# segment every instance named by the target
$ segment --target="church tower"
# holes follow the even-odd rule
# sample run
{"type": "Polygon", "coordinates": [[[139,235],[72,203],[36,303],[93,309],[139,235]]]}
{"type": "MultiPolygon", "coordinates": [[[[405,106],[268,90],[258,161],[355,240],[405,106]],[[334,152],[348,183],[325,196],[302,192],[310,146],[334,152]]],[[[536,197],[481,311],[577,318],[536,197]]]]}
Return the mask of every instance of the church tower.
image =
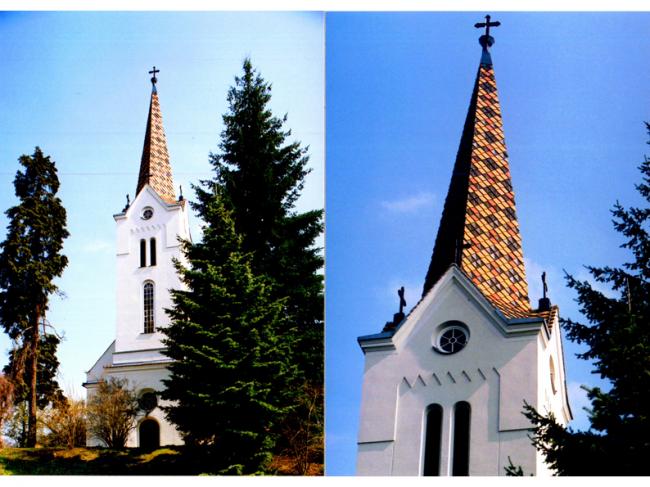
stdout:
{"type": "MultiPolygon", "coordinates": [[[[180,436],[173,425],[167,422],[159,405],[158,393],[164,388],[162,380],[168,376],[167,366],[171,360],[163,354],[164,347],[159,329],[170,324],[164,309],[172,306],[169,290],[183,287],[174,267],[173,259],[183,261],[179,240],[190,240],[187,203],[182,196],[176,197],[156,85],[158,71],[154,66],[150,104],[135,196],[132,203],[128,201],[122,212],[113,216],[116,222],[117,306],[116,339],[87,373],[87,380],[84,384],[90,398],[100,382],[111,377],[126,378],[138,392],[142,409],[136,429],[129,438],[127,446],[153,447],[161,445],[182,443],[180,436]]],[[[97,439],[89,438],[89,444],[98,445],[97,439]]]]}
{"type": "Polygon", "coordinates": [[[495,43],[489,29],[501,24],[487,18],[475,26],[487,30],[478,40],[483,50],[422,296],[407,317],[401,311],[377,334],[357,338],[365,356],[357,464],[358,475],[504,475],[510,459],[528,474],[550,474],[541,454],[532,446],[528,435],[532,424],[522,415],[524,401],[543,413],[552,412],[560,423],[566,425],[572,418],[566,391],[559,311],[544,294],[536,310],[530,306],[518,223],[490,47],[495,43]]]}

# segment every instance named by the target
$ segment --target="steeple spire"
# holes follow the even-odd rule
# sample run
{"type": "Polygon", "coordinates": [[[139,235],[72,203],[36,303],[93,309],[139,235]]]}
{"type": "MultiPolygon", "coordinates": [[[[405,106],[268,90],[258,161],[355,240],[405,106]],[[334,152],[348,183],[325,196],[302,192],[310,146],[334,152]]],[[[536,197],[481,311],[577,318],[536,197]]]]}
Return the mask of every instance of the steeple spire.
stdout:
{"type": "Polygon", "coordinates": [[[481,37],[483,50],[479,67],[435,244],[422,295],[427,293],[452,264],[456,264],[473,282],[490,301],[508,317],[522,317],[531,314],[521,241],[515,209],[515,204],[493,66],[488,48],[495,41],[489,34],[489,28],[501,25],[487,17],[485,23],[478,23],[475,27],[486,27],[486,34],[481,37]]]}
{"type": "Polygon", "coordinates": [[[154,66],[153,70],[148,72],[154,76],[151,78],[152,86],[151,98],[146,130],[136,193],[136,197],[146,184],[152,187],[162,199],[169,203],[176,202],[172,173],[169,158],[156,86],[157,80],[156,75],[159,71],[154,66]]]}

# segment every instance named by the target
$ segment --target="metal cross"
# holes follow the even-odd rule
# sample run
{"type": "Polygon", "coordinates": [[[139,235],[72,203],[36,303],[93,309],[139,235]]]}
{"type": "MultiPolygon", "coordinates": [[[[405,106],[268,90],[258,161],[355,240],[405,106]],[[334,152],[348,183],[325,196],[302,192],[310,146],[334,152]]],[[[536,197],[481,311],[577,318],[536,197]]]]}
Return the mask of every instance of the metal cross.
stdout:
{"type": "Polygon", "coordinates": [[[486,29],[485,34],[488,38],[490,34],[490,27],[497,27],[501,25],[499,21],[492,22],[490,21],[491,17],[490,15],[486,15],[486,22],[477,23],[475,24],[475,28],[481,28],[485,27],[486,29]]]}
{"type": "Polygon", "coordinates": [[[149,71],[149,74],[153,74],[153,76],[151,79],[152,83],[155,84],[156,84],[157,80],[156,75],[161,70],[157,70],[155,66],[154,66],[152,71],[149,71]]]}
{"type": "Polygon", "coordinates": [[[457,239],[455,245],[455,262],[459,267],[461,264],[461,262],[463,250],[467,249],[471,247],[471,244],[462,242],[462,239],[457,239]]]}
{"type": "Polygon", "coordinates": [[[400,299],[399,308],[399,313],[402,314],[403,310],[407,303],[406,302],[404,296],[405,290],[403,285],[398,291],[398,295],[400,299]]]}

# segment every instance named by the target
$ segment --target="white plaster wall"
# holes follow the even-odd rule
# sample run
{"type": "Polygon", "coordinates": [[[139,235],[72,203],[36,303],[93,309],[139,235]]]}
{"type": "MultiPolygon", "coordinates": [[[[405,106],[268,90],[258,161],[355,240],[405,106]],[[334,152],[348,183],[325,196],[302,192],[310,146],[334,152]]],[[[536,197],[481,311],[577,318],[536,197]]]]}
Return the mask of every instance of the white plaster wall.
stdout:
{"type": "Polygon", "coordinates": [[[112,365],[124,365],[138,363],[149,362],[147,363],[169,360],[169,358],[163,354],[164,348],[159,348],[161,349],[127,351],[115,353],[113,355],[113,360],[112,365]]]}
{"type": "MultiPolygon", "coordinates": [[[[138,392],[144,389],[152,389],[159,392],[164,389],[163,379],[169,377],[169,371],[162,365],[160,366],[148,366],[116,368],[109,368],[105,370],[104,379],[108,380],[112,377],[129,379],[129,387],[133,387],[138,392]]],[[[183,444],[180,434],[176,429],[174,425],[170,423],[165,419],[163,411],[158,407],[148,415],[158,421],[160,428],[160,445],[179,445],[183,444]]],[[[139,447],[138,429],[136,427],[130,434],[127,441],[127,447],[139,447]]],[[[90,446],[103,446],[102,442],[95,438],[89,437],[87,443],[90,446]]],[[[96,386],[88,386],[88,397],[90,398],[95,392],[96,386]]],[[[136,420],[138,426],[145,416],[141,413],[136,420]]],[[[161,401],[159,398],[159,406],[169,405],[169,401],[161,401]]]]}
{"type": "Polygon", "coordinates": [[[393,475],[392,466],[394,443],[393,441],[386,441],[384,442],[372,442],[359,444],[358,449],[359,453],[357,459],[357,475],[362,475],[385,476],[393,475]]]}
{"type": "Polygon", "coordinates": [[[422,475],[425,414],[428,404],[437,403],[443,406],[443,419],[441,475],[450,475],[452,462],[450,438],[453,406],[457,401],[468,401],[471,406],[470,475],[504,475],[508,452],[516,455],[525,470],[535,472],[537,454],[527,438],[529,423],[522,414],[524,400],[531,404],[537,404],[537,331],[508,336],[501,328],[496,314],[484,306],[471,290],[454,277],[459,271],[449,271],[434,289],[412,313],[392,339],[395,349],[384,351],[367,351],[362,394],[357,471],[358,475],[422,475]],[[455,354],[443,355],[432,349],[441,324],[451,320],[460,321],[469,327],[470,337],[467,347],[455,354]]]}
{"type": "Polygon", "coordinates": [[[87,376],[86,381],[90,383],[100,381],[104,373],[104,369],[112,364],[112,358],[115,346],[115,342],[112,342],[111,344],[104,352],[90,370],[86,372],[87,376]]]}
{"type": "Polygon", "coordinates": [[[160,332],[144,334],[143,288],[144,282],[150,280],[154,282],[154,327],[163,327],[168,325],[169,321],[164,309],[172,306],[169,290],[181,288],[181,283],[173,266],[172,259],[181,257],[178,237],[189,238],[188,215],[186,205],[168,205],[161,200],[149,186],[145,186],[136,198],[124,217],[116,215],[117,233],[117,280],[116,302],[117,308],[116,343],[115,352],[139,350],[153,350],[162,348],[160,332]],[[147,267],[140,267],[140,239],[145,239],[147,243],[147,267]],[[155,266],[149,266],[150,260],[149,242],[151,238],[156,238],[157,257],[155,266]],[[148,220],[141,219],[142,210],[148,206],[154,209],[154,216],[148,220]]]}
{"type": "MultiPolygon", "coordinates": [[[[565,372],[562,342],[562,334],[557,312],[554,322],[550,324],[550,335],[547,340],[545,335],[540,335],[538,342],[539,358],[537,366],[539,377],[537,411],[543,414],[552,413],[559,424],[566,426],[572,418],[571,412],[568,403],[567,391],[565,385],[565,372]],[[554,392],[551,383],[550,359],[552,356],[554,364],[555,388],[554,392]]],[[[545,462],[545,457],[538,451],[536,461],[537,475],[552,475],[553,473],[545,462]]]]}

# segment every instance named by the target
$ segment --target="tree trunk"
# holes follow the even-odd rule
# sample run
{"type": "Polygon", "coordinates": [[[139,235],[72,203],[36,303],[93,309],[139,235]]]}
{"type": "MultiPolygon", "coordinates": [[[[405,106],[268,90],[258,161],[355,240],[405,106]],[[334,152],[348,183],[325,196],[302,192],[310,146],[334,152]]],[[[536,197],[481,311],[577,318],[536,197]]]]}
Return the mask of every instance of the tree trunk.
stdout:
{"type": "Polygon", "coordinates": [[[31,373],[30,382],[28,417],[28,428],[26,446],[29,448],[35,448],[37,440],[37,394],[36,389],[37,383],[38,361],[39,329],[39,323],[41,311],[40,305],[36,306],[34,321],[32,325],[32,337],[30,360],[30,365],[31,373]]]}

